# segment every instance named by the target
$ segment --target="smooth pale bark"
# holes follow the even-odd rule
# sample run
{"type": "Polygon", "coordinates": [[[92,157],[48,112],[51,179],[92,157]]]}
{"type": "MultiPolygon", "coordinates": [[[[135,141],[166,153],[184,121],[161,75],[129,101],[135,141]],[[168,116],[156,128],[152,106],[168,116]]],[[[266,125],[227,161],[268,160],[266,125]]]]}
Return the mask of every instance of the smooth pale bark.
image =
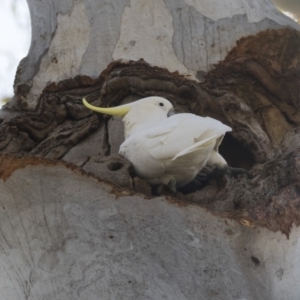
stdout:
{"type": "Polygon", "coordinates": [[[300,275],[298,238],[300,234],[299,228],[294,228],[289,240],[279,232],[273,233],[265,229],[244,227],[233,221],[216,217],[199,207],[192,205],[180,205],[168,202],[164,197],[147,199],[140,195],[131,195],[127,192],[84,173],[79,169],[60,163],[35,158],[17,159],[6,158],[10,167],[18,169],[13,173],[5,172],[0,181],[1,196],[0,203],[0,243],[0,279],[1,297],[6,300],[51,299],[69,300],[86,299],[90,300],[107,299],[121,300],[144,299],[175,299],[182,300],[189,299],[230,300],[234,299],[267,300],[298,299],[300,291],[298,280],[300,275]]]}
{"type": "Polygon", "coordinates": [[[0,113],[0,154],[0,211],[0,273],[1,297],[6,300],[25,299],[162,299],[299,300],[299,257],[300,193],[300,111],[300,42],[299,25],[277,11],[269,0],[216,0],[212,1],[176,0],[128,0],[124,1],[84,0],[46,1],[28,0],[32,21],[32,43],[27,57],[22,60],[16,75],[14,99],[0,113]],[[249,169],[251,177],[213,179],[201,188],[190,187],[187,194],[170,195],[166,190],[161,198],[152,198],[149,185],[133,175],[131,164],[116,153],[123,138],[121,121],[100,117],[82,107],[81,98],[85,96],[96,105],[111,106],[156,94],[170,99],[178,111],[189,111],[199,115],[215,117],[233,128],[233,132],[225,137],[220,151],[231,166],[249,169]]]}

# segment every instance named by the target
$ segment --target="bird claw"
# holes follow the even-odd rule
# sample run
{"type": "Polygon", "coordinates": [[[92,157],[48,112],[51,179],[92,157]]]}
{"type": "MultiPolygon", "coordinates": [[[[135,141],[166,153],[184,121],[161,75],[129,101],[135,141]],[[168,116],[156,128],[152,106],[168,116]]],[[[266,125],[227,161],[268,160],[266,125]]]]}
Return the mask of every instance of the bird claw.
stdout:
{"type": "Polygon", "coordinates": [[[208,182],[206,175],[205,178],[201,176],[201,178],[200,180],[197,174],[197,176],[193,181],[182,187],[178,189],[181,193],[186,194],[192,193],[197,191],[198,190],[199,190],[206,186],[208,182]]]}
{"type": "Polygon", "coordinates": [[[230,174],[228,170],[228,167],[221,168],[209,166],[210,165],[206,165],[197,175],[195,179],[197,180],[197,181],[209,183],[207,182],[214,178],[220,178],[227,174],[230,174]]]}
{"type": "Polygon", "coordinates": [[[250,173],[246,170],[242,168],[227,167],[227,174],[231,176],[236,178],[239,175],[247,175],[247,178],[250,178],[250,173]]]}
{"type": "MultiPolygon", "coordinates": [[[[157,185],[152,185],[151,189],[152,195],[157,196],[161,196],[164,185],[162,183],[157,185]]],[[[170,191],[175,194],[177,191],[176,185],[176,181],[175,178],[171,178],[166,186],[168,189],[170,191]]]]}
{"type": "Polygon", "coordinates": [[[175,194],[176,194],[177,191],[176,186],[176,182],[175,178],[171,178],[168,183],[167,186],[167,187],[169,190],[170,191],[175,194]]]}
{"type": "Polygon", "coordinates": [[[227,167],[222,169],[217,168],[213,169],[210,173],[205,176],[207,176],[207,180],[209,180],[213,178],[218,178],[222,177],[226,175],[230,177],[234,177],[235,178],[239,176],[237,175],[246,175],[248,179],[249,177],[250,179],[250,175],[248,171],[242,168],[227,167]]]}
{"type": "Polygon", "coordinates": [[[155,185],[151,186],[151,189],[152,195],[157,196],[161,196],[163,188],[163,184],[157,184],[159,185],[155,185]]]}
{"type": "Polygon", "coordinates": [[[208,179],[208,174],[204,173],[202,171],[198,173],[194,180],[195,180],[200,183],[207,183],[208,179]]]}

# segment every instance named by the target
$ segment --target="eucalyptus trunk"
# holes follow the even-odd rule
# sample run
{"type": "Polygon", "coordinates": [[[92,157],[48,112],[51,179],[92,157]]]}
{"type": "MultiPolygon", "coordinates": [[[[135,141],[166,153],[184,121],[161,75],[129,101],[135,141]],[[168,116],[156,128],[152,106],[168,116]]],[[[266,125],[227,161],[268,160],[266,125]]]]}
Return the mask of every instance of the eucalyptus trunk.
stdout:
{"type": "Polygon", "coordinates": [[[179,299],[209,299],[297,300],[300,295],[298,258],[299,254],[300,194],[300,26],[279,12],[269,0],[175,0],[111,0],[82,0],[48,1],[28,0],[32,23],[32,41],[28,56],[21,61],[16,75],[14,97],[0,112],[0,277],[1,298],[6,299],[179,299]],[[113,106],[152,95],[161,96],[170,100],[178,112],[192,112],[199,115],[213,117],[232,127],[233,131],[224,138],[220,151],[231,167],[248,169],[250,176],[212,178],[200,186],[195,182],[175,196],[164,190],[162,197],[152,197],[150,185],[135,176],[131,164],[117,152],[124,138],[122,121],[89,112],[81,103],[82,96],[97,106],[113,106]]]}

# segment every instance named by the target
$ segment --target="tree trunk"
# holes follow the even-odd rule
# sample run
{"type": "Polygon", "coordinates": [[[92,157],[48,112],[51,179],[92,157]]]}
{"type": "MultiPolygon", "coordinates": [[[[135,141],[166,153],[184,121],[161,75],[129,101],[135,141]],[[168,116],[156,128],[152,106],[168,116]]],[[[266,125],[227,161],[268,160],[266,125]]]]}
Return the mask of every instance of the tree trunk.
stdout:
{"type": "Polygon", "coordinates": [[[269,0],[241,1],[233,0],[195,1],[191,0],[119,1],[55,1],[44,3],[34,0],[28,0],[33,26],[32,42],[28,56],[21,61],[15,78],[15,96],[0,113],[0,163],[1,207],[0,233],[1,291],[5,299],[214,299],[298,299],[300,288],[293,282],[300,279],[297,263],[300,216],[300,152],[299,148],[300,112],[300,26],[277,11],[269,0]],[[166,190],[161,198],[154,198],[147,183],[136,177],[129,162],[116,153],[124,138],[122,122],[94,114],[82,106],[81,100],[83,96],[95,105],[111,106],[152,95],[168,98],[179,112],[187,111],[204,116],[211,116],[232,127],[233,131],[224,138],[220,151],[230,166],[247,169],[251,176],[227,177],[212,179],[200,187],[194,182],[183,191],[171,196],[166,190]]]}

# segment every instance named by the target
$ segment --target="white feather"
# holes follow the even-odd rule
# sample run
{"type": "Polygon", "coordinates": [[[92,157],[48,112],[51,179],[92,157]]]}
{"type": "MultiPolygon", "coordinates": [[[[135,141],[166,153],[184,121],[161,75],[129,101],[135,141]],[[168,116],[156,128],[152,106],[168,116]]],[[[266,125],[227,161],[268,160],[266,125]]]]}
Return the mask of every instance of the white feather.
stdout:
{"type": "Polygon", "coordinates": [[[173,178],[177,181],[177,187],[183,186],[194,179],[197,174],[205,165],[208,162],[219,167],[226,167],[226,161],[217,151],[222,138],[227,131],[231,131],[231,128],[217,120],[207,117],[202,117],[187,113],[178,114],[168,118],[167,115],[168,111],[172,109],[172,105],[168,100],[158,97],[149,97],[133,103],[130,110],[125,116],[123,120],[125,124],[125,135],[126,139],[120,147],[120,153],[128,159],[132,163],[137,174],[151,184],[168,184],[169,180],[173,178]],[[159,103],[165,104],[161,107],[159,103]]]}

